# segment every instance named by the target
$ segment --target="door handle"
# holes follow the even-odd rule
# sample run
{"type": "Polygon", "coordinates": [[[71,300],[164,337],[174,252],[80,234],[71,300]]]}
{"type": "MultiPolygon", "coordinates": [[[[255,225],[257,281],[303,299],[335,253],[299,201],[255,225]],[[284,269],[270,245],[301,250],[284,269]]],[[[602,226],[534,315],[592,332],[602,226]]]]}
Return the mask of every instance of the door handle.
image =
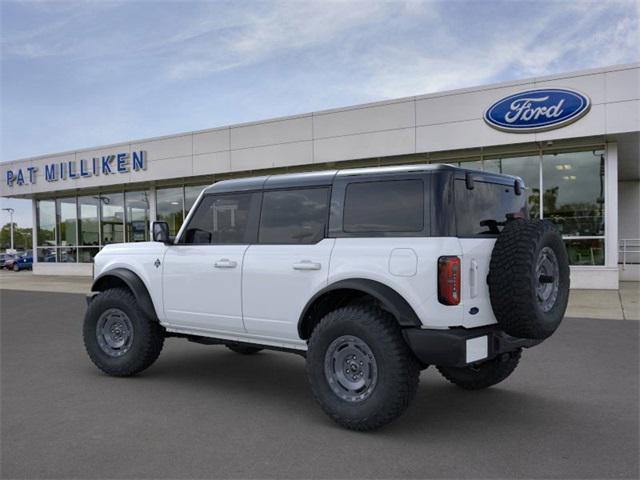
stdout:
{"type": "Polygon", "coordinates": [[[224,258],[215,262],[214,265],[215,268],[234,268],[237,266],[237,262],[235,261],[230,260],[226,258],[224,258]]]}
{"type": "Polygon", "coordinates": [[[298,270],[320,270],[321,268],[321,264],[317,262],[312,262],[308,260],[304,260],[293,264],[293,269],[298,270]]]}

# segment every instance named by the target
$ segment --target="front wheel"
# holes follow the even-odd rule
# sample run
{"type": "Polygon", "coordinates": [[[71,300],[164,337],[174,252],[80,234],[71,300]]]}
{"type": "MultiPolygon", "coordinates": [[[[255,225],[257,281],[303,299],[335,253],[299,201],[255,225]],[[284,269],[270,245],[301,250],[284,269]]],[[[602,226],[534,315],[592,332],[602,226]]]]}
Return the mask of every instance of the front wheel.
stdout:
{"type": "Polygon", "coordinates": [[[164,341],[164,329],[156,320],[148,318],[137,305],[134,295],[128,289],[116,288],[104,291],[95,297],[90,303],[85,316],[83,328],[83,337],[86,350],[91,360],[100,369],[111,376],[130,376],[139,373],[155,362],[161,352],[164,341]]]}
{"type": "Polygon", "coordinates": [[[15,272],[19,272],[20,270],[19,266],[16,264],[14,264],[13,267],[13,271],[15,272]]]}
{"type": "Polygon", "coordinates": [[[307,372],[314,397],[325,412],[336,422],[346,428],[362,431],[371,430],[382,426],[397,418],[405,411],[416,392],[419,379],[420,365],[408,348],[394,319],[390,314],[372,306],[357,305],[340,308],[326,315],[312,332],[307,353],[307,372]]]}
{"type": "Polygon", "coordinates": [[[516,351],[505,353],[491,360],[476,365],[472,365],[465,367],[437,367],[438,371],[450,382],[462,388],[469,390],[475,390],[487,388],[503,381],[514,371],[518,364],[521,356],[521,349],[516,351]]]}

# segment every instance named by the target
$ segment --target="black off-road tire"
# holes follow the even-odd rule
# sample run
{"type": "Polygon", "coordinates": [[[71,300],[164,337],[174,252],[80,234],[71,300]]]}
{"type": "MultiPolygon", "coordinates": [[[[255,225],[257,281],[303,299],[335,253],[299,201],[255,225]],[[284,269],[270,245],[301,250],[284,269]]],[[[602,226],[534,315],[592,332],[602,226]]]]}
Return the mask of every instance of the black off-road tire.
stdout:
{"type": "Polygon", "coordinates": [[[569,265],[567,252],[560,233],[555,225],[547,220],[531,220],[517,219],[507,223],[498,237],[492,253],[488,281],[492,309],[501,328],[508,334],[515,337],[541,340],[550,336],[559,326],[567,307],[569,292],[569,265]],[[544,307],[538,291],[541,276],[537,276],[537,262],[544,251],[553,253],[557,262],[557,296],[544,307]]]}
{"type": "Polygon", "coordinates": [[[247,355],[251,355],[259,352],[263,350],[262,348],[241,344],[226,344],[225,346],[230,350],[236,353],[247,355]]]}
{"type": "Polygon", "coordinates": [[[404,341],[400,329],[392,315],[373,306],[357,305],[337,309],[326,315],[315,328],[310,337],[306,359],[307,374],[314,397],[325,412],[336,422],[346,428],[359,431],[366,431],[378,428],[394,420],[404,412],[417,391],[420,369],[420,365],[404,341]],[[377,372],[377,381],[367,398],[354,401],[346,400],[338,396],[331,387],[325,369],[325,362],[328,350],[335,340],[345,336],[353,336],[363,341],[370,350],[375,360],[377,372]]]}
{"type": "Polygon", "coordinates": [[[455,367],[437,367],[438,371],[450,382],[462,388],[469,390],[477,390],[487,388],[503,381],[514,371],[518,364],[521,357],[521,350],[515,351],[503,354],[493,359],[477,365],[459,368],[455,367]]]}
{"type": "Polygon", "coordinates": [[[89,305],[84,319],[83,332],[84,344],[87,352],[93,363],[104,372],[112,376],[124,377],[134,375],[146,369],[156,361],[162,349],[165,336],[165,330],[156,319],[149,319],[137,305],[135,297],[128,289],[120,288],[113,288],[105,291],[97,295],[89,305]],[[133,334],[129,350],[125,353],[118,357],[111,356],[104,352],[98,341],[97,328],[99,320],[102,314],[111,309],[117,309],[125,313],[132,326],[133,334]]]}

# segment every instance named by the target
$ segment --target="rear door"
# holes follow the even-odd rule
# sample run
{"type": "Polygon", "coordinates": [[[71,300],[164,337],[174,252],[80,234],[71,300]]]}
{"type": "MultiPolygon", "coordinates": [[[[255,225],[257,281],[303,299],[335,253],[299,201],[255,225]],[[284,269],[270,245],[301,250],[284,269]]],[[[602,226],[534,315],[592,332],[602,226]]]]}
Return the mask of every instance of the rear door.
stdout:
{"type": "Polygon", "coordinates": [[[330,187],[305,187],[299,188],[264,191],[257,244],[249,246],[245,255],[243,270],[242,291],[243,318],[248,333],[276,339],[299,340],[297,329],[298,318],[304,306],[311,296],[326,284],[330,257],[335,240],[326,238],[329,210],[330,187]]]}
{"type": "Polygon", "coordinates": [[[472,327],[496,322],[491,306],[487,279],[492,254],[496,239],[508,216],[527,218],[526,195],[516,195],[513,186],[475,179],[472,190],[467,187],[464,179],[455,179],[456,228],[463,254],[461,267],[462,275],[462,301],[464,305],[464,326],[472,327]]]}

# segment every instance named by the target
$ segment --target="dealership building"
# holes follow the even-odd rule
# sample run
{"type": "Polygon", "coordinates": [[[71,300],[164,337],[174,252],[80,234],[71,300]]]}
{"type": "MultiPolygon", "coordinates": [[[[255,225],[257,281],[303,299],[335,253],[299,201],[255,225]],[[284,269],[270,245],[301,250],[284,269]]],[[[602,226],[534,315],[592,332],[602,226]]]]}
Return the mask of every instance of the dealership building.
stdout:
{"type": "Polygon", "coordinates": [[[560,226],[569,252],[573,288],[617,289],[620,280],[640,280],[640,63],[602,68],[404,98],[116,144],[0,163],[0,196],[33,200],[34,274],[92,275],[92,258],[105,244],[149,240],[149,221],[167,221],[174,235],[203,187],[223,179],[288,172],[415,163],[446,163],[486,171],[501,172],[522,177],[528,188],[530,216],[551,219],[560,226]]]}

